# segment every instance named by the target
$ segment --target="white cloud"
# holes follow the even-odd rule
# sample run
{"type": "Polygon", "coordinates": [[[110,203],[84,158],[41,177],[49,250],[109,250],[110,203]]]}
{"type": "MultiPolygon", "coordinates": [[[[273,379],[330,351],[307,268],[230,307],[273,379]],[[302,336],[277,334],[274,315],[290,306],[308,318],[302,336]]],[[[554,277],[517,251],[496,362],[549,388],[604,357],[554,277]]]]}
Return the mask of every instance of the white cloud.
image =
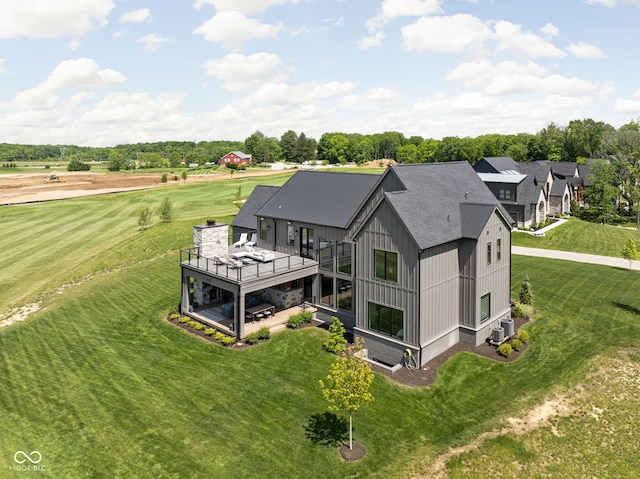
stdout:
{"type": "Polygon", "coordinates": [[[248,14],[263,12],[272,6],[279,5],[304,3],[312,0],[196,0],[194,5],[196,8],[200,8],[204,5],[211,5],[215,7],[217,11],[224,11],[233,10],[248,14]]]}
{"type": "Polygon", "coordinates": [[[0,75],[4,73],[5,71],[5,65],[6,59],[4,59],[0,58],[0,75]]]}
{"type": "Polygon", "coordinates": [[[164,44],[169,42],[169,38],[163,37],[156,33],[153,33],[138,37],[137,41],[143,44],[144,51],[154,51],[160,48],[164,44]]]}
{"type": "Polygon", "coordinates": [[[70,35],[79,36],[106,24],[108,16],[114,5],[112,0],[52,0],[1,0],[0,5],[0,38],[9,39],[22,37],[33,38],[59,38],[70,35]]]}
{"type": "Polygon", "coordinates": [[[587,0],[585,3],[595,5],[599,4],[611,8],[615,7],[619,4],[629,4],[634,5],[640,7],[640,0],[587,0]]]}
{"type": "Polygon", "coordinates": [[[478,61],[463,63],[447,73],[446,77],[448,80],[461,81],[466,87],[478,85],[497,77],[505,77],[525,75],[546,75],[547,69],[531,61],[525,64],[509,61],[501,62],[495,65],[485,59],[478,61]]]}
{"type": "Polygon", "coordinates": [[[640,99],[629,99],[619,98],[615,101],[614,108],[614,112],[626,114],[633,116],[637,116],[640,115],[640,99]]]}
{"type": "Polygon", "coordinates": [[[396,104],[401,100],[401,95],[398,93],[388,88],[381,87],[372,89],[361,95],[346,95],[341,102],[341,105],[346,108],[377,110],[380,107],[385,105],[396,104]]]}
{"type": "Polygon", "coordinates": [[[111,69],[99,69],[98,64],[94,60],[87,58],[80,58],[76,60],[69,60],[63,61],[59,64],[54,69],[47,79],[40,87],[50,91],[73,89],[83,89],[108,86],[126,81],[126,77],[121,73],[111,69]]]}
{"type": "Polygon", "coordinates": [[[344,82],[332,81],[324,84],[314,83],[304,83],[291,86],[283,83],[270,83],[264,84],[256,91],[250,95],[235,102],[242,105],[246,108],[253,108],[257,106],[266,104],[277,105],[295,105],[320,101],[335,97],[354,89],[357,85],[352,82],[344,82]]]}
{"type": "Polygon", "coordinates": [[[231,53],[221,58],[211,59],[203,65],[207,74],[219,78],[222,82],[222,87],[228,90],[240,91],[259,87],[263,82],[279,83],[285,80],[294,69],[293,67],[285,67],[277,54],[260,52],[246,56],[238,53],[231,53]]]}
{"type": "Polygon", "coordinates": [[[559,33],[559,29],[552,24],[551,23],[548,23],[539,29],[547,38],[556,37],[559,33]]]}
{"type": "Polygon", "coordinates": [[[562,58],[567,56],[566,53],[540,37],[528,31],[521,31],[523,26],[506,21],[498,21],[495,25],[495,32],[499,39],[499,49],[514,52],[529,58],[562,58]]]}
{"type": "Polygon", "coordinates": [[[247,41],[274,37],[283,29],[282,25],[272,25],[261,23],[258,20],[247,17],[238,11],[223,11],[218,13],[199,27],[194,30],[194,33],[202,34],[206,40],[213,42],[218,42],[222,44],[225,49],[234,50],[241,48],[247,41]]]}
{"type": "Polygon", "coordinates": [[[385,37],[385,33],[381,31],[377,31],[374,35],[367,37],[363,37],[358,40],[357,44],[357,48],[360,49],[376,48],[382,46],[383,40],[385,37]]]}
{"type": "Polygon", "coordinates": [[[577,43],[571,43],[567,48],[570,54],[575,57],[585,59],[599,59],[607,57],[598,47],[584,42],[579,42],[577,43]]]}
{"type": "Polygon", "coordinates": [[[533,92],[541,92],[559,94],[569,97],[593,92],[598,89],[598,84],[577,78],[573,77],[569,78],[561,75],[551,75],[546,77],[542,77],[531,75],[522,74],[518,75],[508,75],[495,77],[489,84],[486,89],[487,93],[500,95],[533,92]]]}
{"type": "Polygon", "coordinates": [[[140,23],[151,19],[151,14],[150,9],[145,8],[135,10],[123,13],[119,18],[119,22],[126,23],[140,23]]]}
{"type": "Polygon", "coordinates": [[[33,88],[19,92],[12,100],[3,106],[18,111],[30,111],[49,110],[54,108],[60,103],[60,98],[56,96],[49,90],[45,88],[37,87],[39,88],[33,88]]]}
{"type": "Polygon", "coordinates": [[[426,50],[441,53],[450,53],[461,52],[468,48],[482,46],[483,42],[495,36],[487,24],[476,17],[468,14],[458,14],[451,16],[427,17],[418,19],[415,23],[401,28],[404,49],[420,53],[426,50]]]}
{"type": "Polygon", "coordinates": [[[374,32],[396,18],[410,16],[426,16],[441,13],[443,8],[441,6],[442,0],[382,0],[382,4],[376,16],[369,18],[366,23],[367,28],[370,32],[374,32]]]}
{"type": "Polygon", "coordinates": [[[80,43],[78,39],[72,39],[71,41],[66,44],[65,44],[70,50],[75,51],[79,48],[80,43]]]}

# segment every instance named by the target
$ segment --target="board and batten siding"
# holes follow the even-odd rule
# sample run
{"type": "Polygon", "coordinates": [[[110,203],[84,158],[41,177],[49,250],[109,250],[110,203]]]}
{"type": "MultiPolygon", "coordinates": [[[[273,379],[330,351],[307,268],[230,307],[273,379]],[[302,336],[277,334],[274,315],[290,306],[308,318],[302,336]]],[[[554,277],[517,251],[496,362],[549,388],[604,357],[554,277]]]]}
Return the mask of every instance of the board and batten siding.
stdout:
{"type": "Polygon", "coordinates": [[[480,300],[483,295],[491,292],[490,319],[482,324],[487,323],[506,316],[510,313],[510,281],[511,269],[510,265],[511,251],[511,230],[498,213],[494,212],[483,231],[478,241],[477,266],[477,271],[474,320],[473,324],[477,328],[481,327],[480,316],[480,300]],[[491,244],[491,264],[487,264],[487,244],[490,240],[491,244]],[[497,260],[497,239],[501,239],[501,260],[497,260]]]}
{"type": "Polygon", "coordinates": [[[460,277],[458,251],[458,241],[436,246],[423,251],[420,255],[420,344],[425,346],[443,334],[449,332],[459,324],[460,312],[459,292],[460,282],[460,277]]]}
{"type": "Polygon", "coordinates": [[[288,245],[288,221],[279,219],[269,218],[265,218],[269,227],[266,241],[259,241],[259,247],[276,251],[292,255],[300,255],[300,227],[313,229],[314,251],[315,255],[319,246],[320,238],[325,239],[335,242],[347,241],[347,229],[294,221],[291,223],[294,228],[294,245],[288,245]]]}
{"type": "MultiPolygon", "coordinates": [[[[419,311],[418,306],[418,254],[417,247],[402,223],[387,202],[383,201],[375,210],[356,237],[356,275],[355,279],[357,295],[356,300],[356,327],[368,330],[368,301],[403,311],[403,321],[404,343],[419,345],[418,324],[419,311]],[[397,253],[397,282],[374,278],[374,249],[397,253]]],[[[400,341],[389,336],[384,337],[391,341],[400,341]]]]}

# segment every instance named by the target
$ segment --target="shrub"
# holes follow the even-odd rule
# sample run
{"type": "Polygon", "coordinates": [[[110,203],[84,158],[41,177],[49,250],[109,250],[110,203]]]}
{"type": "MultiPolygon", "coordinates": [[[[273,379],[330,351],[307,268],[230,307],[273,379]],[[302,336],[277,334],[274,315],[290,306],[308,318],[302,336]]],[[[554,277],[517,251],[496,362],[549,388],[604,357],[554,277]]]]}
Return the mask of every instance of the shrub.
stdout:
{"type": "Polygon", "coordinates": [[[215,339],[218,341],[222,342],[222,341],[225,336],[222,332],[218,331],[215,334],[215,339]]]}
{"type": "Polygon", "coordinates": [[[271,332],[269,328],[267,327],[261,327],[257,332],[257,334],[259,339],[270,339],[271,335],[271,332]]]}
{"type": "Polygon", "coordinates": [[[344,335],[346,331],[342,322],[338,318],[334,316],[331,323],[329,327],[329,331],[330,335],[328,339],[323,342],[323,347],[328,351],[336,354],[345,351],[347,341],[344,335]]]}
{"type": "Polygon", "coordinates": [[[498,353],[505,357],[508,357],[513,351],[513,349],[511,345],[506,343],[502,343],[498,348],[498,353]]]}
{"type": "Polygon", "coordinates": [[[215,334],[216,330],[213,328],[207,328],[204,332],[205,335],[207,336],[211,336],[215,334]]]}
{"type": "Polygon", "coordinates": [[[191,320],[186,323],[190,326],[188,327],[194,328],[199,324],[201,324],[194,320],[191,320]]]}
{"type": "Polygon", "coordinates": [[[533,296],[532,289],[531,285],[529,281],[528,275],[525,275],[520,291],[519,295],[519,299],[520,303],[528,305],[533,305],[533,296]]]}
{"type": "Polygon", "coordinates": [[[167,183],[168,179],[168,176],[165,172],[161,177],[161,182],[163,183],[167,183]]]}
{"type": "Polygon", "coordinates": [[[301,325],[309,323],[313,317],[313,313],[309,311],[302,311],[289,317],[287,323],[287,327],[292,328],[290,329],[295,329],[301,326],[301,325]]]}
{"type": "Polygon", "coordinates": [[[201,324],[202,323],[197,323],[193,328],[198,331],[204,330],[205,329],[205,325],[201,324]]]}
{"type": "Polygon", "coordinates": [[[260,338],[259,337],[258,332],[252,332],[254,333],[250,333],[245,339],[245,342],[250,345],[255,344],[259,341],[260,338]]]}
{"type": "Polygon", "coordinates": [[[167,197],[165,197],[162,202],[159,209],[158,213],[160,217],[163,222],[171,222],[173,214],[173,206],[171,200],[167,197]]]}
{"type": "Polygon", "coordinates": [[[519,351],[522,349],[523,345],[522,341],[516,338],[516,339],[513,340],[511,345],[514,351],[519,351]]]}
{"type": "Polygon", "coordinates": [[[169,316],[169,317],[171,320],[175,320],[180,318],[180,314],[177,312],[171,312],[169,316]]]}
{"type": "Polygon", "coordinates": [[[235,338],[230,336],[224,336],[221,341],[224,346],[228,346],[232,345],[235,341],[235,338]]]}
{"type": "Polygon", "coordinates": [[[529,339],[529,335],[528,331],[524,330],[519,330],[516,335],[516,339],[524,343],[528,343],[529,339]]]}
{"type": "Polygon", "coordinates": [[[186,323],[190,321],[190,318],[186,316],[182,316],[179,318],[179,322],[182,323],[186,323]]]}
{"type": "Polygon", "coordinates": [[[516,317],[530,319],[533,315],[534,310],[532,306],[524,304],[516,304],[516,305],[513,310],[513,315],[516,317]]]}

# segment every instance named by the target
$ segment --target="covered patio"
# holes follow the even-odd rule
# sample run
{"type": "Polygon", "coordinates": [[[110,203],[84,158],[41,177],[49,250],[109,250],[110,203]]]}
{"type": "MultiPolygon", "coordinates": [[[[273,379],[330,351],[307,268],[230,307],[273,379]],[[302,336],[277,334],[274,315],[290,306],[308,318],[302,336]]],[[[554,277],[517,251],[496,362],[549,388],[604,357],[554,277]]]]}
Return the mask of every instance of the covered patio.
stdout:
{"type": "Polygon", "coordinates": [[[252,258],[240,253],[247,250],[230,246],[225,255],[219,254],[206,257],[201,255],[197,248],[180,251],[180,262],[182,274],[181,312],[185,315],[235,336],[240,340],[252,332],[266,326],[272,329],[284,328],[289,316],[302,309],[305,300],[313,302],[305,293],[312,290],[312,284],[318,272],[318,262],[311,259],[252,247],[252,258]]]}

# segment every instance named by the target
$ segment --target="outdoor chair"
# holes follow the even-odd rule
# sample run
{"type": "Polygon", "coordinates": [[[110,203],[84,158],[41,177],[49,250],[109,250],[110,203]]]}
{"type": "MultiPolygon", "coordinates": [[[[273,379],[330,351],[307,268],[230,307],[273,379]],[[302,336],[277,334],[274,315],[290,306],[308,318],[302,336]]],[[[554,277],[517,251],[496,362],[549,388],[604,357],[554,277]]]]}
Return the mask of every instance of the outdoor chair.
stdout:
{"type": "Polygon", "coordinates": [[[247,233],[242,233],[240,236],[239,240],[232,244],[234,245],[231,245],[235,248],[239,248],[247,243],[247,239],[248,235],[247,233]]]}
{"type": "Polygon", "coordinates": [[[245,243],[245,249],[249,249],[250,250],[256,245],[257,241],[257,234],[255,233],[253,233],[251,237],[251,240],[245,243]]]}

